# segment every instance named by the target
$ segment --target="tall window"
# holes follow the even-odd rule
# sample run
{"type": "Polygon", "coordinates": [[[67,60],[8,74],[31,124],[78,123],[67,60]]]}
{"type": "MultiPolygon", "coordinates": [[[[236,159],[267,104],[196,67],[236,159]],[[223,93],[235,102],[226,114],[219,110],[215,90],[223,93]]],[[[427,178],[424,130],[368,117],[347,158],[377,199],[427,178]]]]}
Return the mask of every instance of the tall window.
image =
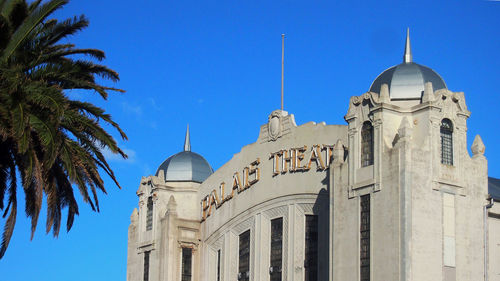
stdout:
{"type": "Polygon", "coordinates": [[[249,273],[250,267],[250,230],[248,230],[239,235],[239,259],[238,276],[238,280],[241,281],[249,281],[250,271],[249,273]]]}
{"type": "Polygon", "coordinates": [[[146,229],[147,231],[152,229],[153,221],[153,202],[152,197],[148,197],[147,204],[146,222],[146,229]]]}
{"type": "Polygon", "coordinates": [[[373,165],[374,156],[373,133],[373,127],[370,122],[366,121],[363,125],[362,127],[361,134],[361,166],[364,167],[371,165],[373,165]]]}
{"type": "Polygon", "coordinates": [[[360,281],[370,281],[370,194],[360,197],[360,281]]]}
{"type": "Polygon", "coordinates": [[[190,248],[182,248],[182,272],[181,281],[191,281],[192,273],[192,249],[190,248]]]}
{"type": "Polygon", "coordinates": [[[282,258],[283,224],[283,218],[279,218],[271,220],[271,242],[270,265],[270,281],[282,281],[282,258]]]}
{"type": "Polygon", "coordinates": [[[441,139],[441,162],[442,164],[453,165],[453,137],[452,139],[453,131],[453,126],[452,122],[448,119],[443,119],[441,123],[440,131],[441,139]]]}
{"type": "Polygon", "coordinates": [[[306,215],[305,235],[305,259],[304,263],[305,273],[305,281],[317,281],[318,279],[317,269],[318,265],[318,219],[316,215],[306,215]]]}
{"type": "Polygon", "coordinates": [[[143,280],[145,281],[149,281],[149,265],[150,251],[146,251],[145,253],[144,251],[144,267],[143,280]]]}
{"type": "Polygon", "coordinates": [[[221,279],[221,252],[220,248],[217,252],[217,281],[220,281],[221,279]]]}

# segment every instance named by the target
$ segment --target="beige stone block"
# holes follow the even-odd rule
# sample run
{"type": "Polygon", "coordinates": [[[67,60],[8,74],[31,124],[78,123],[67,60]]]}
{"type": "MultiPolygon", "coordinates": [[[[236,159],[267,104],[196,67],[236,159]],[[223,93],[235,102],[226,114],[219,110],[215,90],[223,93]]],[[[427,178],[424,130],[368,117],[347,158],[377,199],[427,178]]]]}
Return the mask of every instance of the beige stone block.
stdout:
{"type": "Polygon", "coordinates": [[[454,267],[456,266],[455,257],[456,253],[455,248],[455,238],[453,237],[445,236],[443,240],[443,262],[445,266],[449,266],[454,267]]]}
{"type": "Polygon", "coordinates": [[[455,209],[450,207],[444,207],[443,212],[443,232],[444,236],[455,237],[455,209]]]}
{"type": "Polygon", "coordinates": [[[455,204],[455,196],[451,194],[447,193],[443,193],[443,206],[445,206],[454,208],[455,204]]]}

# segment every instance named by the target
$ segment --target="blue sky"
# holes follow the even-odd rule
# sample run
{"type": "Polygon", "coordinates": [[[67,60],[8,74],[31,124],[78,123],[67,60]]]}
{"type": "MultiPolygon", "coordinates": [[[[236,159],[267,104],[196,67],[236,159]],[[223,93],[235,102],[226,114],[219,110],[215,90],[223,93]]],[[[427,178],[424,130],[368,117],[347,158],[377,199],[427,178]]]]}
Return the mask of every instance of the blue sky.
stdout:
{"type": "Polygon", "coordinates": [[[261,123],[265,123],[270,112],[280,107],[281,63],[281,33],[286,33],[285,76],[285,110],[294,114],[298,125],[310,121],[343,124],[350,96],[363,94],[382,71],[402,61],[406,28],[410,26],[414,61],[432,68],[441,74],[450,90],[465,92],[467,106],[472,113],[468,123],[468,148],[476,134],[480,134],[486,146],[486,155],[489,161],[489,176],[500,177],[499,115],[500,101],[500,1],[469,1],[255,1],[128,1],[73,1],[54,15],[61,19],[84,13],[91,21],[90,27],[68,40],[83,48],[96,48],[106,51],[107,58],[103,63],[120,73],[121,82],[114,84],[104,80],[105,85],[115,86],[126,90],[125,94],[115,93],[105,102],[92,93],[78,92],[67,93],[76,98],[92,101],[106,109],[129,135],[129,141],[119,141],[131,157],[125,161],[111,156],[110,161],[123,188],[119,190],[108,178],[107,185],[108,195],[100,195],[101,213],[95,213],[80,200],[80,212],[70,233],[61,231],[58,240],[44,233],[45,216],[41,216],[35,238],[30,242],[29,222],[23,214],[23,204],[19,208],[17,224],[8,251],[0,263],[0,281],[126,280],[127,231],[131,212],[137,205],[136,191],[141,177],[153,174],[164,159],[182,149],[186,124],[191,126],[192,150],[203,155],[216,170],[245,145],[256,141],[261,123]]]}

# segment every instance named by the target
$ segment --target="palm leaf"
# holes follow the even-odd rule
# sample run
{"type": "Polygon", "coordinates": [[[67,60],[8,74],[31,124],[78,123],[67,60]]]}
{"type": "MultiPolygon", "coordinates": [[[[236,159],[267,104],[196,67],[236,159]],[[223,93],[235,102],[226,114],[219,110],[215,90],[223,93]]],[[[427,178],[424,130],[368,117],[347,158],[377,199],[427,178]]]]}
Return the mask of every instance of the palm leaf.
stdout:
{"type": "Polygon", "coordinates": [[[13,53],[26,39],[34,28],[44,20],[48,16],[56,10],[60,8],[64,5],[68,3],[68,0],[52,0],[36,8],[32,12],[25,22],[18,28],[12,36],[11,39],[5,49],[4,49],[0,58],[1,61],[7,61],[13,53]]]}

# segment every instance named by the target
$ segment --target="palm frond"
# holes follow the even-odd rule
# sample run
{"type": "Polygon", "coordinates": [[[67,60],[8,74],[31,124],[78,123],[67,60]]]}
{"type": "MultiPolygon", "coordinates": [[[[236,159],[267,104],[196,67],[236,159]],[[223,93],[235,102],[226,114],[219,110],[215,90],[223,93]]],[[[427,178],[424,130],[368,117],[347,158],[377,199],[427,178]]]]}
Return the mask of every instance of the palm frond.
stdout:
{"type": "Polygon", "coordinates": [[[26,39],[30,35],[31,31],[47,17],[56,10],[60,8],[64,5],[68,3],[68,0],[52,0],[40,6],[39,6],[30,13],[30,15],[22,25],[18,28],[12,36],[10,42],[3,51],[0,57],[0,61],[7,61],[14,52],[26,39]]]}
{"type": "Polygon", "coordinates": [[[8,211],[10,210],[10,214],[6,221],[2,237],[2,242],[0,248],[0,258],[3,257],[8,246],[13,233],[14,228],[16,220],[17,212],[17,202],[16,191],[17,187],[16,184],[15,167],[13,170],[11,166],[10,173],[10,180],[9,178],[10,183],[8,193],[9,193],[8,200],[8,205],[6,209],[3,217],[5,217],[8,211]]]}
{"type": "Polygon", "coordinates": [[[50,0],[44,3],[40,0],[36,0],[29,4],[24,0],[0,0],[0,154],[0,207],[7,219],[4,228],[0,257],[4,255],[13,232],[17,214],[16,183],[19,179],[26,198],[25,213],[31,220],[31,239],[35,232],[45,194],[47,206],[46,231],[58,236],[60,229],[63,209],[67,208],[66,230],[70,230],[79,211],[73,189],[78,189],[84,201],[95,211],[99,211],[98,191],[106,193],[104,181],[101,175],[106,174],[120,188],[117,178],[102,152],[104,148],[123,157],[127,156],[110,133],[101,124],[110,125],[119,132],[122,139],[127,139],[126,134],[105,110],[92,104],[70,99],[64,91],[78,89],[107,99],[109,92],[125,92],[121,89],[101,85],[98,78],[103,78],[115,82],[119,80],[119,74],[106,66],[97,63],[105,58],[105,54],[100,50],[88,48],[80,49],[73,44],[59,42],[88,27],[88,21],[83,15],[60,21],[48,18],[54,11],[66,4],[69,0],[50,0]]]}

